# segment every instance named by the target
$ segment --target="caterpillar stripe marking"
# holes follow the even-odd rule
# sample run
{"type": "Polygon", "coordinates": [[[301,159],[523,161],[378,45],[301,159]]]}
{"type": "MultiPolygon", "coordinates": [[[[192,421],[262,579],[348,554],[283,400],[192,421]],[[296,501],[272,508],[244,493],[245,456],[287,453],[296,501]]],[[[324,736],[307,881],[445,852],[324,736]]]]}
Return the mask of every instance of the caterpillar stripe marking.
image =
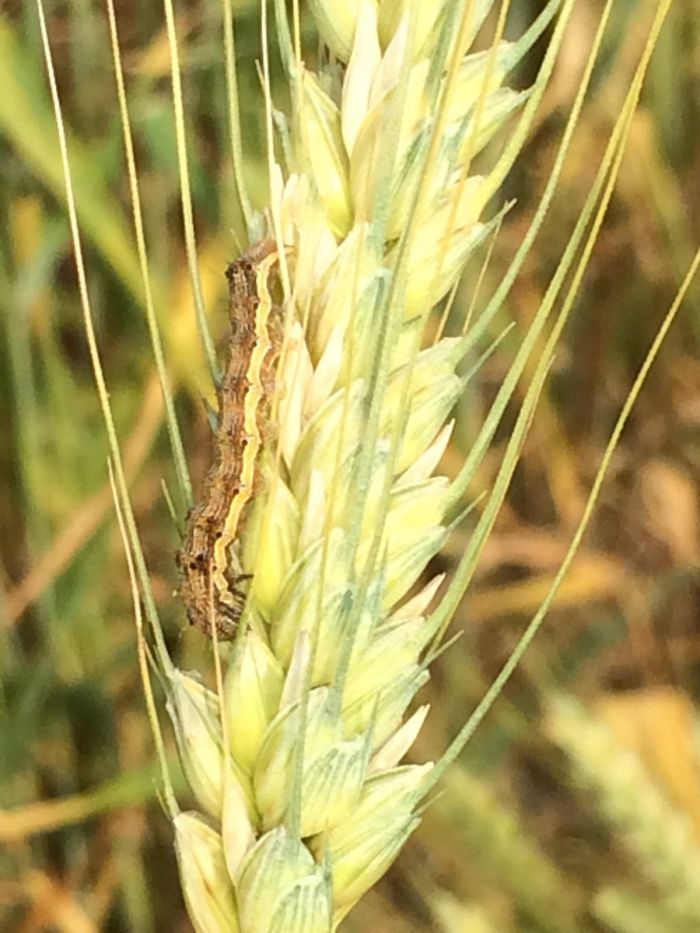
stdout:
{"type": "Polygon", "coordinates": [[[240,586],[250,575],[242,573],[230,548],[243,526],[246,508],[255,494],[260,452],[264,444],[271,397],[275,387],[275,371],[280,349],[280,308],[273,303],[269,289],[269,277],[277,259],[275,243],[262,241],[227,267],[226,274],[229,285],[231,333],[224,372],[218,395],[218,425],[214,435],[214,451],[211,465],[205,476],[200,502],[189,512],[183,543],[175,558],[181,574],[180,592],[190,623],[211,635],[211,610],[219,640],[232,640],[245,605],[246,593],[240,586]]]}

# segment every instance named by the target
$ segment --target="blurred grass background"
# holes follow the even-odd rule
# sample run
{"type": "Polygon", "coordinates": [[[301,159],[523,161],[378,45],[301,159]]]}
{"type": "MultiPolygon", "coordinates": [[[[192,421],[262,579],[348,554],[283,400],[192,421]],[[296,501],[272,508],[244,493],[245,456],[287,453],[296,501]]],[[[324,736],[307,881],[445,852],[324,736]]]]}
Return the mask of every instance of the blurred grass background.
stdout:
{"type": "MultiPolygon", "coordinates": [[[[696,283],[622,439],[591,530],[536,644],[448,779],[398,863],[345,923],[348,931],[686,931],[700,925],[700,814],[700,283],[696,283]]],[[[139,680],[129,585],[107,481],[107,449],[83,333],[53,115],[48,96],[34,4],[9,1],[0,10],[0,303],[3,312],[0,351],[0,556],[0,930],[173,931],[190,929],[178,890],[170,828],[158,803],[157,774],[139,680]]],[[[700,237],[700,8],[694,0],[676,0],[657,49],[614,200],[507,501],[474,583],[452,626],[463,636],[437,663],[427,692],[432,714],[414,753],[418,761],[437,757],[478,701],[544,596],[573,532],[614,419],[700,237]]],[[[174,590],[177,536],[161,488],[175,489],[161,402],[144,316],[104,8],[87,0],[45,4],[65,115],[98,336],[154,589],[176,662],[187,670],[207,656],[202,637],[187,630],[174,590]]],[[[157,312],[193,475],[198,480],[210,455],[203,397],[211,393],[195,327],[183,245],[166,37],[161,6],[120,0],[117,7],[157,312]]],[[[239,252],[241,229],[230,166],[219,3],[199,2],[178,11],[178,24],[200,271],[214,333],[225,330],[224,265],[239,252]]],[[[519,328],[527,328],[580,210],[655,10],[652,0],[618,0],[604,51],[552,212],[510,299],[509,312],[519,328]]],[[[488,296],[518,245],[542,190],[602,5],[598,0],[580,0],[536,130],[502,196],[518,200],[506,219],[481,290],[488,296]]],[[[256,204],[266,202],[258,80],[259,4],[238,3],[237,33],[247,177],[256,204]]],[[[459,406],[457,436],[442,465],[455,472],[508,364],[508,340],[459,406]]],[[[515,36],[540,7],[535,0],[513,0],[509,32],[515,36]]],[[[457,532],[432,570],[449,570],[469,531],[457,532]]],[[[495,471],[507,424],[479,480],[483,488],[495,471]]],[[[479,268],[469,269],[459,299],[468,305],[479,268]]]]}

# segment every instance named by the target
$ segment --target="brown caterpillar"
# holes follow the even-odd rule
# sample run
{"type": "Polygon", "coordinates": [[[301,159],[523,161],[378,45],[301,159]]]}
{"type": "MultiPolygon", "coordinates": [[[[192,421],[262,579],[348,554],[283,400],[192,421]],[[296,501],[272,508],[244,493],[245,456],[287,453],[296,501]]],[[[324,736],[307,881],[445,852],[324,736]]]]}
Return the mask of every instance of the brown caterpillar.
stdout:
{"type": "Polygon", "coordinates": [[[229,288],[231,333],[224,372],[218,395],[218,425],[214,435],[214,450],[212,463],[205,477],[200,501],[189,513],[183,543],[175,558],[181,574],[180,592],[191,624],[210,635],[212,605],[217,634],[221,640],[232,640],[245,605],[246,594],[239,585],[250,576],[229,567],[229,548],[241,529],[245,509],[255,492],[260,454],[265,437],[271,397],[275,386],[275,372],[280,350],[280,308],[273,303],[269,289],[269,276],[277,258],[275,243],[263,240],[226,269],[229,288]]]}

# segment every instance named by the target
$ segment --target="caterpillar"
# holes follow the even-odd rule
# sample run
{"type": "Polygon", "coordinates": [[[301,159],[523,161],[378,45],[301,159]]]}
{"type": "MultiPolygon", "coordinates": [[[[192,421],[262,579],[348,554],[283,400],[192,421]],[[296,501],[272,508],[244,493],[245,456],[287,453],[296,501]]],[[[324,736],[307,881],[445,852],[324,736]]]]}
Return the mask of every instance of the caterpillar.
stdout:
{"type": "Polygon", "coordinates": [[[281,308],[273,302],[269,287],[271,271],[277,260],[275,243],[265,239],[227,267],[231,332],[223,375],[218,392],[218,423],[214,433],[212,462],[205,476],[200,500],[188,514],[184,538],[176,557],[181,579],[179,593],[185,605],[189,623],[210,635],[212,610],[218,639],[232,640],[246,602],[246,592],[241,585],[251,577],[230,565],[236,560],[230,548],[243,526],[246,508],[255,494],[260,456],[265,440],[281,342],[281,308]]]}

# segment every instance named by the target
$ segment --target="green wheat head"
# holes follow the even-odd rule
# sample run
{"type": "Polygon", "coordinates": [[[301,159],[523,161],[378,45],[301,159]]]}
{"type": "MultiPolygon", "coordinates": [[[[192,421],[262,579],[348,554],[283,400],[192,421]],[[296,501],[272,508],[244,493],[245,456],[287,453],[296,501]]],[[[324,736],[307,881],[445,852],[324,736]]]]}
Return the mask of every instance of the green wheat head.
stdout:
{"type": "MultiPolygon", "coordinates": [[[[665,928],[683,931],[700,924],[700,853],[688,814],[676,807],[645,767],[636,752],[620,744],[607,726],[593,716],[573,698],[561,695],[550,699],[546,726],[551,738],[567,752],[576,785],[594,795],[598,809],[617,831],[616,836],[635,857],[648,878],[654,882],[660,893],[650,917],[668,915],[665,928]]],[[[601,893],[600,902],[601,916],[610,908],[611,917],[624,899],[610,890],[601,893]]]]}
{"type": "Polygon", "coordinates": [[[410,3],[354,4],[313,4],[319,29],[338,62],[315,74],[290,54],[288,61],[292,107],[286,171],[273,164],[271,203],[257,229],[278,243],[284,292],[285,342],[278,380],[275,451],[264,460],[264,486],[240,541],[242,564],[253,573],[244,624],[227,660],[220,698],[192,676],[173,670],[169,678],[170,707],[183,763],[200,811],[177,814],[174,821],[182,883],[192,920],[199,931],[327,930],[333,928],[389,866],[420,819],[433,765],[401,764],[428,712],[423,706],[408,717],[408,706],[428,677],[426,654],[444,621],[432,608],[442,578],[418,584],[463,506],[464,476],[454,484],[435,472],[452,430],[450,413],[469,382],[462,363],[478,348],[480,334],[472,330],[426,338],[427,317],[456,284],[467,259],[498,224],[499,211],[484,212],[514,154],[476,175],[470,165],[529,95],[502,84],[549,17],[519,45],[498,41],[484,53],[470,47],[492,3],[468,4],[459,17],[453,4],[421,4],[417,18],[409,16],[410,3]]]}

